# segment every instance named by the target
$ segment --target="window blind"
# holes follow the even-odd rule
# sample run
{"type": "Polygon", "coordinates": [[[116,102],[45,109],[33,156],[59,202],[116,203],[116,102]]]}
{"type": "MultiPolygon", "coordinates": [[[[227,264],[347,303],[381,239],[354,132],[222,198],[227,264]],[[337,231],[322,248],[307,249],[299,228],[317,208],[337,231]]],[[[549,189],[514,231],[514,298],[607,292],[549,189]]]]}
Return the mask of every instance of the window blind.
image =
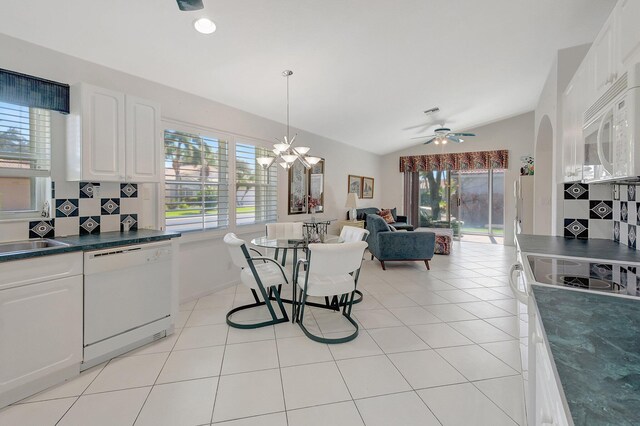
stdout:
{"type": "Polygon", "coordinates": [[[0,102],[0,173],[4,176],[45,177],[50,175],[51,163],[51,144],[50,111],[36,108],[32,108],[0,102]]]}
{"type": "Polygon", "coordinates": [[[247,143],[237,143],[235,147],[235,164],[236,174],[235,185],[236,207],[236,224],[240,226],[277,222],[277,167],[271,167],[266,170],[256,162],[256,158],[274,156],[270,150],[247,143]]]}
{"type": "Polygon", "coordinates": [[[165,216],[167,229],[184,231],[223,228],[229,227],[229,199],[228,142],[210,137],[170,130],[165,132],[165,216]]]}

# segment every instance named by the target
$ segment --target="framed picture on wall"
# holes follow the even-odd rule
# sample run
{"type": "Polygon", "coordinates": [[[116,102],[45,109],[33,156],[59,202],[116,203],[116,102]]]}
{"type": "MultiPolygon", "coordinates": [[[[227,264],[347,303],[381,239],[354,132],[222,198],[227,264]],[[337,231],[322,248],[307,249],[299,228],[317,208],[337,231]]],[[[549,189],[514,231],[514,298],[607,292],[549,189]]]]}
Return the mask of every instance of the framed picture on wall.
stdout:
{"type": "Polygon", "coordinates": [[[308,176],[307,171],[304,166],[299,161],[295,161],[289,170],[289,189],[288,210],[289,214],[307,214],[307,196],[308,182],[307,178],[308,176]]]}
{"type": "Polygon", "coordinates": [[[374,178],[364,177],[362,179],[362,194],[361,198],[365,199],[369,199],[373,198],[374,190],[374,178]]]}
{"type": "Polygon", "coordinates": [[[324,211],[324,159],[309,168],[309,213],[319,213],[324,211]]]}
{"type": "Polygon", "coordinates": [[[352,175],[348,175],[348,193],[356,193],[360,199],[361,197],[362,199],[361,184],[361,176],[352,175]]]}

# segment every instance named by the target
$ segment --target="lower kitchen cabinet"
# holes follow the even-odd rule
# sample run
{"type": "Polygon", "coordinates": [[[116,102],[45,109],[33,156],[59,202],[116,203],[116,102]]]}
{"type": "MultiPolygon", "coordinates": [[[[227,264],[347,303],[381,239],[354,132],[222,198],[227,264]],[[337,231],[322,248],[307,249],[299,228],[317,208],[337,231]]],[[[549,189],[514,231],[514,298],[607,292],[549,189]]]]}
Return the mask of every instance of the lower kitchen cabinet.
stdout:
{"type": "Polygon", "coordinates": [[[81,253],[2,263],[0,267],[0,272],[7,272],[5,277],[13,274],[16,268],[27,268],[22,275],[25,279],[15,283],[0,282],[0,408],[79,373],[82,356],[83,286],[81,253]],[[47,270],[50,262],[57,262],[59,270],[57,275],[62,277],[52,279],[47,270]],[[61,265],[69,266],[61,269],[61,265]]]}

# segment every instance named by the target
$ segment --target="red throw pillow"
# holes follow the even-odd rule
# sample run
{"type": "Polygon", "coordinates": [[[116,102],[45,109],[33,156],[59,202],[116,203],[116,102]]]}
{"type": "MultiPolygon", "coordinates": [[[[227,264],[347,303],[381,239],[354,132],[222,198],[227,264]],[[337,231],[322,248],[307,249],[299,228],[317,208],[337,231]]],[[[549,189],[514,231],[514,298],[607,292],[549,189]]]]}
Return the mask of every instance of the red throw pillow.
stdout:
{"type": "Polygon", "coordinates": [[[384,219],[386,223],[390,224],[391,223],[395,223],[395,221],[392,214],[390,209],[386,209],[378,212],[378,216],[379,215],[384,219]]]}

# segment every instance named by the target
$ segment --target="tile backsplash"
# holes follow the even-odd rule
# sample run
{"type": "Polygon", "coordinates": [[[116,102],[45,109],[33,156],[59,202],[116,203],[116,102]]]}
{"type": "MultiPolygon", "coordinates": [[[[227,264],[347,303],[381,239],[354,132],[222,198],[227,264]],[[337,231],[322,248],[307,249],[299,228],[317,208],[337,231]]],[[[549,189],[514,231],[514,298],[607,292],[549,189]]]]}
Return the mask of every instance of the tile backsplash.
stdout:
{"type": "Polygon", "coordinates": [[[564,236],[570,238],[600,238],[611,239],[636,250],[637,228],[640,224],[640,200],[636,202],[638,187],[634,184],[619,184],[619,199],[613,200],[613,184],[593,184],[569,183],[564,185],[564,236]]]}
{"type": "Polygon", "coordinates": [[[29,238],[48,238],[75,235],[97,234],[101,232],[120,231],[126,228],[133,230],[137,229],[140,207],[140,201],[138,197],[138,185],[133,183],[89,182],[51,182],[51,189],[52,200],[51,213],[52,218],[28,222],[29,238]]]}

